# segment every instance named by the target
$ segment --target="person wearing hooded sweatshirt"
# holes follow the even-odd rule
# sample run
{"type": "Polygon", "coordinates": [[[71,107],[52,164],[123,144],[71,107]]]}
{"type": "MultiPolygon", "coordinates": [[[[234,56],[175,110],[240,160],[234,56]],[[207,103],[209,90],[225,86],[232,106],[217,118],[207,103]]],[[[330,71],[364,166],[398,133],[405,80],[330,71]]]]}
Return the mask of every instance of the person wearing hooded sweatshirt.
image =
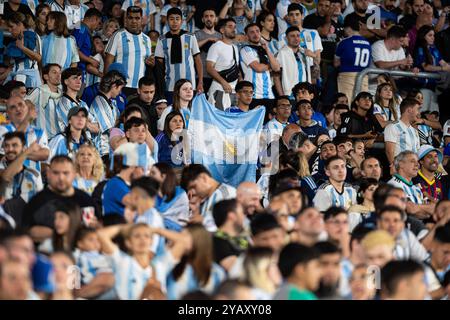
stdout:
{"type": "Polygon", "coordinates": [[[59,133],[59,129],[57,119],[56,107],[63,93],[60,87],[61,79],[61,67],[57,64],[48,64],[42,68],[42,76],[45,83],[41,86],[36,88],[27,95],[25,99],[33,103],[36,107],[37,113],[36,125],[40,128],[45,129],[49,140],[59,133]]]}

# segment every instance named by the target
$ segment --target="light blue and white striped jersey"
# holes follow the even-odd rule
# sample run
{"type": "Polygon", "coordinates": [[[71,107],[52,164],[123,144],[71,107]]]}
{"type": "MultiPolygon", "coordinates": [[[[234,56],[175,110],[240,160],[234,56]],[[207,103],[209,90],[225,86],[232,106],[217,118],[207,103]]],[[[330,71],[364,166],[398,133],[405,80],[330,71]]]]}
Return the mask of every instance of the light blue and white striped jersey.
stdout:
{"type": "Polygon", "coordinates": [[[395,144],[394,157],[403,151],[409,150],[418,153],[420,146],[420,140],[419,135],[416,129],[410,125],[406,125],[403,121],[399,120],[386,126],[384,132],[384,136],[385,142],[391,142],[395,144]]]}
{"type": "MultiPolygon", "coordinates": [[[[101,81],[101,77],[99,77],[86,71],[85,83],[86,87],[91,86],[101,81]]],[[[99,53],[98,53],[92,57],[94,59],[99,62],[99,71],[103,73],[104,71],[104,61],[102,55],[99,53]]]]}
{"type": "Polygon", "coordinates": [[[100,273],[113,273],[113,263],[110,257],[107,256],[96,251],[83,251],[76,249],[73,253],[76,263],[80,270],[81,274],[81,282],[83,285],[88,284],[100,273]]]}
{"type": "Polygon", "coordinates": [[[165,290],[166,276],[170,270],[172,270],[176,262],[168,250],[163,256],[161,256],[153,259],[150,266],[144,268],[131,256],[117,249],[111,256],[113,260],[113,267],[115,278],[115,288],[118,295],[121,300],[138,300],[140,297],[149,279],[153,276],[161,283],[163,292],[165,290]]]}
{"type": "MultiPolygon", "coordinates": [[[[160,213],[154,208],[150,208],[141,215],[137,215],[134,222],[137,223],[144,223],[148,225],[153,228],[165,228],[164,225],[163,219],[160,213]]],[[[153,234],[152,239],[152,244],[150,249],[157,257],[163,254],[165,242],[164,238],[157,234],[153,234]]]]}
{"type": "Polygon", "coordinates": [[[266,208],[269,204],[269,185],[270,173],[265,172],[265,173],[262,174],[257,182],[257,186],[259,187],[259,190],[261,190],[262,196],[263,201],[262,202],[264,208],[266,208]]]}
{"type": "MultiPolygon", "coordinates": [[[[386,121],[395,121],[395,119],[394,115],[389,108],[383,107],[382,107],[378,104],[375,103],[373,109],[373,114],[376,115],[378,114],[382,116],[385,122],[386,121]]],[[[397,119],[401,118],[400,117],[400,113],[399,106],[397,106],[397,119]]]]}
{"type": "Polygon", "coordinates": [[[191,33],[195,32],[196,30],[194,18],[193,15],[189,22],[187,20],[188,16],[192,11],[194,7],[195,6],[189,5],[183,5],[185,6],[180,6],[180,10],[182,11],[182,15],[183,23],[181,28],[191,33]]]}
{"type": "MultiPolygon", "coordinates": [[[[5,199],[8,200],[20,196],[27,204],[31,198],[43,189],[43,185],[41,176],[40,172],[30,168],[24,166],[23,170],[19,173],[14,176],[13,181],[6,186],[5,199]]],[[[0,170],[6,169],[8,165],[4,158],[0,163],[0,170]]]]}
{"type": "Polygon", "coordinates": [[[353,273],[354,267],[352,263],[349,259],[345,258],[341,260],[340,267],[341,279],[339,282],[339,290],[340,296],[345,297],[350,296],[351,294],[350,282],[352,273],[353,273]]]}
{"type": "MultiPolygon", "coordinates": [[[[160,119],[158,119],[157,124],[157,128],[159,131],[163,131],[164,130],[164,126],[165,120],[168,114],[173,111],[173,107],[171,106],[166,107],[161,115],[160,119]]],[[[181,108],[180,113],[182,114],[185,124],[185,128],[189,127],[188,126],[191,112],[190,112],[189,108],[181,108]]]]}
{"type": "Polygon", "coordinates": [[[68,156],[73,160],[75,160],[75,156],[81,146],[89,141],[85,141],[83,137],[78,141],[73,140],[69,142],[69,146],[67,146],[67,139],[64,133],[60,133],[53,138],[49,143],[50,153],[48,160],[49,161],[55,156],[60,155],[64,155],[68,156]]]}
{"type": "Polygon", "coordinates": [[[200,212],[203,217],[203,224],[209,232],[213,232],[217,231],[217,227],[214,221],[213,215],[212,214],[212,210],[215,204],[222,200],[232,199],[236,197],[236,189],[229,185],[221,183],[211,196],[206,199],[201,205],[200,212]]]}
{"type": "Polygon", "coordinates": [[[51,11],[61,12],[64,13],[66,7],[68,2],[66,0],[64,1],[64,5],[62,7],[57,1],[53,0],[49,0],[46,2],[50,5],[51,11]]]}
{"type": "Polygon", "coordinates": [[[65,8],[64,12],[67,18],[67,28],[71,30],[75,28],[80,27],[81,22],[84,18],[84,16],[89,7],[83,4],[79,6],[67,4],[65,8]]]}
{"type": "MultiPolygon", "coordinates": [[[[59,133],[64,131],[67,125],[68,125],[68,121],[67,116],[70,109],[74,107],[82,107],[89,111],[87,104],[82,100],[75,101],[70,97],[64,94],[59,101],[56,108],[57,116],[57,120],[59,131],[59,133]]],[[[90,112],[88,118],[92,122],[97,122],[90,112]]]]}
{"type": "Polygon", "coordinates": [[[138,88],[138,80],[144,76],[146,67],[145,60],[148,57],[152,54],[151,49],[151,41],[149,37],[142,32],[138,35],[133,34],[124,29],[120,29],[111,37],[104,52],[115,57],[113,61],[123,64],[128,73],[127,87],[134,88],[138,88]]]}
{"type": "Polygon", "coordinates": [[[332,126],[330,126],[326,129],[328,129],[328,134],[332,141],[337,135],[337,129],[333,128],[335,127],[331,125],[332,126]]]}
{"type": "Polygon", "coordinates": [[[281,73],[281,79],[283,90],[285,95],[290,95],[292,98],[292,89],[297,83],[306,81],[310,78],[309,71],[306,67],[306,57],[300,50],[295,53],[291,48],[287,46],[282,46],[278,52],[276,58],[279,63],[282,70],[281,73]]]}
{"type": "Polygon", "coordinates": [[[266,39],[265,38],[261,36],[263,40],[265,40],[267,44],[269,49],[274,56],[278,53],[279,47],[279,42],[278,40],[274,38],[270,38],[270,40],[266,39]]]}
{"type": "Polygon", "coordinates": [[[392,178],[388,181],[388,184],[403,189],[408,199],[412,202],[416,204],[424,204],[425,202],[424,200],[424,196],[419,185],[414,185],[411,180],[411,182],[406,181],[403,177],[398,174],[394,174],[392,178]]]}
{"type": "Polygon", "coordinates": [[[154,0],[139,0],[137,5],[137,0],[125,0],[122,5],[122,10],[126,11],[128,7],[132,6],[136,6],[136,5],[142,8],[143,12],[143,18],[148,17],[148,22],[145,26],[143,30],[143,32],[147,33],[150,31],[151,27],[149,21],[150,23],[150,16],[155,14],[157,12],[156,7],[153,1],[154,0]]]}
{"type": "MultiPolygon", "coordinates": [[[[323,47],[322,44],[321,39],[317,31],[312,29],[305,29],[305,28],[300,31],[300,46],[303,50],[308,49],[314,52],[317,51],[323,51],[323,47]]],[[[279,48],[287,44],[286,34],[282,33],[279,38],[280,38],[279,48]]],[[[309,68],[313,65],[313,58],[309,57],[305,57],[309,68]]]]}
{"type": "MultiPolygon", "coordinates": [[[[44,130],[34,126],[29,125],[26,130],[25,134],[26,144],[27,149],[32,143],[37,142],[38,145],[43,148],[48,149],[48,139],[46,134],[44,130]]],[[[9,132],[15,132],[16,128],[14,124],[10,122],[10,124],[0,126],[0,146],[4,145],[3,144],[4,135],[9,132]]],[[[33,161],[28,159],[25,160],[23,165],[38,172],[42,171],[41,170],[41,165],[39,161],[33,161]]],[[[0,154],[4,154],[3,147],[0,147],[0,154]]]]}
{"type": "Polygon", "coordinates": [[[253,15],[253,22],[256,22],[257,12],[262,10],[261,1],[262,0],[245,0],[247,1],[242,1],[247,4],[248,8],[252,11],[253,15]]]}
{"type": "Polygon", "coordinates": [[[60,132],[58,125],[56,107],[59,101],[62,96],[62,92],[59,88],[57,93],[51,92],[47,84],[45,84],[40,87],[36,88],[27,95],[26,99],[30,100],[35,106],[37,110],[37,116],[36,123],[37,127],[42,128],[46,131],[49,141],[57,134],[60,132]]]}
{"type": "Polygon", "coordinates": [[[175,282],[175,280],[171,272],[167,278],[167,300],[178,300],[187,293],[192,292],[197,290],[201,290],[208,294],[213,294],[223,280],[225,280],[226,274],[222,267],[215,263],[213,263],[211,267],[210,277],[206,285],[202,286],[200,284],[194,273],[194,270],[190,264],[187,264],[183,273],[175,282]]]}
{"type": "Polygon", "coordinates": [[[164,59],[166,68],[165,72],[166,90],[172,92],[176,81],[180,79],[187,79],[191,81],[193,87],[196,88],[196,78],[194,60],[194,56],[200,53],[197,40],[194,34],[188,33],[181,34],[180,36],[182,52],[181,63],[171,64],[171,49],[172,38],[170,38],[170,33],[166,33],[159,38],[155,50],[155,57],[164,59]]]}
{"type": "Polygon", "coordinates": [[[397,260],[405,260],[412,259],[418,261],[425,261],[429,256],[427,251],[417,238],[412,231],[407,228],[405,228],[396,239],[396,244],[394,250],[394,255],[397,260]]]}
{"type": "Polygon", "coordinates": [[[244,80],[251,82],[253,84],[254,90],[253,99],[274,99],[274,95],[272,91],[272,82],[271,78],[270,71],[258,72],[251,68],[250,64],[255,61],[259,63],[260,61],[258,56],[257,51],[249,46],[244,46],[240,51],[240,61],[242,70],[244,74],[244,80]]]}
{"type": "Polygon", "coordinates": [[[150,266],[144,268],[131,256],[117,249],[111,256],[113,261],[113,269],[115,277],[115,288],[120,300],[139,300],[146,285],[152,274],[152,267],[150,266]]]}
{"type": "Polygon", "coordinates": [[[417,130],[419,137],[421,146],[422,145],[427,144],[432,145],[433,143],[433,129],[429,126],[425,124],[420,124],[417,126],[417,130]]]}
{"type": "Polygon", "coordinates": [[[97,181],[89,179],[86,179],[79,176],[77,176],[74,180],[72,186],[83,191],[90,195],[91,195],[98,183],[97,181]]]}
{"type": "Polygon", "coordinates": [[[319,211],[323,212],[327,210],[331,207],[341,207],[347,210],[353,205],[357,204],[356,196],[357,192],[350,184],[344,183],[342,193],[338,192],[335,188],[330,182],[326,182],[320,186],[313,200],[314,205],[319,211]]]}
{"type": "MultiPolygon", "coordinates": [[[[127,162],[132,163],[145,169],[145,174],[148,174],[150,172],[151,168],[156,162],[158,149],[155,146],[153,154],[145,142],[141,144],[129,142],[125,144],[132,145],[125,148],[131,150],[128,157],[126,158],[127,162]]],[[[115,154],[122,145],[114,151],[115,154]]],[[[154,143],[157,145],[156,140],[154,143]]]]}
{"type": "Polygon", "coordinates": [[[108,98],[100,92],[91,104],[89,113],[94,120],[93,122],[98,124],[100,129],[99,133],[95,139],[95,145],[101,156],[107,155],[110,151],[109,138],[109,133],[110,129],[114,127],[117,119],[119,117],[120,113],[116,104],[116,101],[108,98]]]}
{"type": "Polygon", "coordinates": [[[283,130],[289,123],[290,122],[283,123],[279,122],[276,118],[273,118],[264,125],[264,129],[266,130],[266,134],[269,142],[276,140],[277,140],[281,137],[283,130]]]}
{"type": "Polygon", "coordinates": [[[66,38],[61,36],[56,36],[53,32],[49,34],[42,37],[42,65],[44,66],[50,63],[55,63],[61,66],[62,70],[69,68],[73,64],[78,63],[80,60],[76,43],[75,39],[71,36],[66,38]]]}

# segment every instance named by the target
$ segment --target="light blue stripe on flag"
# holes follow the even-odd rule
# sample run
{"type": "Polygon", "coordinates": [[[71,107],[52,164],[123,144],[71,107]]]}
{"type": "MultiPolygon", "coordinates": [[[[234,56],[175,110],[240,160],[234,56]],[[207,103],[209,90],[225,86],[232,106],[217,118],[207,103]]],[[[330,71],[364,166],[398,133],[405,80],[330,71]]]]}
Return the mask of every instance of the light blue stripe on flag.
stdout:
{"type": "Polygon", "coordinates": [[[202,164],[208,168],[214,178],[219,182],[229,184],[236,187],[242,182],[247,181],[255,182],[256,178],[256,172],[259,150],[259,139],[262,132],[265,113],[265,108],[260,108],[254,109],[248,112],[238,113],[231,113],[220,110],[208,103],[204,94],[195,97],[193,101],[190,122],[188,130],[191,158],[192,163],[202,164]]]}
{"type": "Polygon", "coordinates": [[[140,53],[140,48],[139,37],[135,35],[133,35],[134,51],[135,49],[134,58],[134,66],[133,77],[131,87],[136,88],[138,87],[138,83],[140,74],[140,67],[143,59],[147,58],[145,57],[141,58],[140,53]]]}

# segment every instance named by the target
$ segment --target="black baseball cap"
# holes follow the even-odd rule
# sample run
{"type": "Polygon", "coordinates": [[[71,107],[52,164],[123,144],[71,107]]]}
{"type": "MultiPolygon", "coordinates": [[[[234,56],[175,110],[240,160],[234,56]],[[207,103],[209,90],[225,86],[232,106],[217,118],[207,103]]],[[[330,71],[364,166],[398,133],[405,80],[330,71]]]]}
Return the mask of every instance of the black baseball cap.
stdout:
{"type": "Polygon", "coordinates": [[[82,107],[74,107],[69,110],[67,118],[70,120],[72,116],[77,115],[80,111],[84,112],[84,113],[87,118],[88,114],[88,110],[82,107]]]}
{"type": "Polygon", "coordinates": [[[274,197],[288,191],[295,190],[301,192],[301,188],[299,184],[289,181],[284,181],[282,182],[276,186],[271,196],[274,197]]]}
{"type": "Polygon", "coordinates": [[[363,98],[363,99],[366,98],[373,99],[373,95],[371,93],[363,91],[363,92],[358,93],[354,100],[356,101],[363,98]]]}

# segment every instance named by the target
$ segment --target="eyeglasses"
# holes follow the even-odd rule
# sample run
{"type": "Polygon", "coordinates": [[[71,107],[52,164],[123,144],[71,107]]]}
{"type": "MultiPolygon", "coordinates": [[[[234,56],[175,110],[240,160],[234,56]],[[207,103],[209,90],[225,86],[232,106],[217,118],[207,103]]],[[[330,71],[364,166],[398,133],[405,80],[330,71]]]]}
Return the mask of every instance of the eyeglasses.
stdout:
{"type": "Polygon", "coordinates": [[[252,90],[241,90],[238,92],[248,95],[253,95],[254,91],[252,90]]]}

